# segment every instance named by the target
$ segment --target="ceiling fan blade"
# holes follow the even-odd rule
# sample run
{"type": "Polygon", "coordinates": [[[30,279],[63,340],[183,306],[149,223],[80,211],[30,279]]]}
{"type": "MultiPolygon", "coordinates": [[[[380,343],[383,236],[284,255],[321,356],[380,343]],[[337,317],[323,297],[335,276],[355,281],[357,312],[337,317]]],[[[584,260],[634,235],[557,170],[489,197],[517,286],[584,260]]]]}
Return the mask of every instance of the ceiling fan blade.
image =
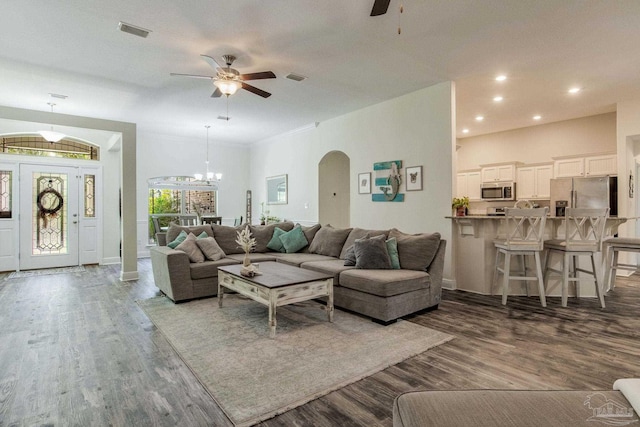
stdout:
{"type": "Polygon", "coordinates": [[[377,16],[381,15],[386,14],[390,3],[390,0],[375,0],[374,3],[370,16],[377,16]]]}
{"type": "Polygon", "coordinates": [[[222,93],[219,88],[216,87],[215,91],[212,93],[211,97],[214,98],[221,97],[222,95],[222,93]]]}
{"type": "Polygon", "coordinates": [[[265,91],[250,85],[246,83],[242,82],[242,88],[248,91],[260,96],[264,98],[267,98],[271,96],[271,93],[265,91]]]}
{"type": "Polygon", "coordinates": [[[201,54],[202,59],[206,61],[213,69],[220,68],[225,68],[219,64],[213,57],[207,55],[201,54]]]}
{"type": "Polygon", "coordinates": [[[174,73],[170,73],[171,76],[181,76],[195,78],[208,79],[212,79],[215,77],[210,76],[196,75],[188,74],[174,73]]]}
{"type": "Polygon", "coordinates": [[[271,71],[263,71],[265,72],[261,72],[245,74],[240,75],[239,78],[241,80],[246,80],[244,81],[250,80],[267,79],[276,78],[275,74],[271,71]]]}

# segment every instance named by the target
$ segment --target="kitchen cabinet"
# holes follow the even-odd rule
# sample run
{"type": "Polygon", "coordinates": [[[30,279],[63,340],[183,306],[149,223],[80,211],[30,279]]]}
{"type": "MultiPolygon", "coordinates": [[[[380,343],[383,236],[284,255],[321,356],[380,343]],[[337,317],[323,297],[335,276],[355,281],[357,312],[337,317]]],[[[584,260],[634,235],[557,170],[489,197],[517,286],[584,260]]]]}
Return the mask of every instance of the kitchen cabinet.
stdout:
{"type": "Polygon", "coordinates": [[[542,165],[533,165],[517,168],[516,195],[516,199],[550,199],[550,181],[553,177],[553,164],[544,164],[542,165]]]}
{"type": "Polygon", "coordinates": [[[515,181],[515,164],[503,164],[501,165],[491,165],[483,166],[481,171],[482,173],[482,182],[511,181],[515,181]]]}
{"type": "Polygon", "coordinates": [[[456,197],[460,198],[461,197],[468,196],[470,200],[481,200],[481,171],[478,170],[462,172],[457,174],[457,186],[456,197]]]}
{"type": "Polygon", "coordinates": [[[617,154],[604,154],[599,155],[575,157],[554,159],[554,174],[555,178],[590,176],[613,175],[617,175],[617,154]]]}

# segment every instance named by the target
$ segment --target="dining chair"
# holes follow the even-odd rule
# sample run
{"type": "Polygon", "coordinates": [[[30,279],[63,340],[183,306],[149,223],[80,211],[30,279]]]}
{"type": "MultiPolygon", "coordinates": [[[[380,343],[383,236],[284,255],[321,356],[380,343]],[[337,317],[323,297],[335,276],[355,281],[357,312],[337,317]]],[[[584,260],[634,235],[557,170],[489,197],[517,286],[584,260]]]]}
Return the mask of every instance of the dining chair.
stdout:
{"type": "Polygon", "coordinates": [[[197,215],[181,215],[179,219],[179,221],[180,225],[185,226],[194,226],[198,225],[198,220],[197,215]]]}
{"type": "Polygon", "coordinates": [[[217,217],[212,217],[208,216],[210,217],[202,217],[202,223],[205,224],[216,224],[221,225],[222,221],[222,217],[216,216],[217,217]]]}
{"type": "Polygon", "coordinates": [[[240,226],[242,224],[243,216],[241,216],[234,219],[234,226],[240,226]]]}
{"type": "Polygon", "coordinates": [[[549,273],[553,272],[560,276],[562,289],[562,306],[567,307],[569,282],[575,282],[576,297],[580,297],[580,281],[586,277],[580,277],[579,272],[593,277],[596,294],[600,302],[601,307],[605,308],[602,286],[602,281],[597,277],[601,275],[597,268],[594,256],[602,251],[602,244],[606,221],[609,213],[609,208],[567,208],[565,212],[565,219],[560,231],[564,233],[564,238],[546,241],[544,246],[547,251],[545,262],[545,285],[548,286],[549,273]],[[577,262],[579,256],[590,256],[591,270],[578,267],[577,262]],[[555,269],[551,267],[552,257],[560,254],[562,269],[555,269]]]}
{"type": "Polygon", "coordinates": [[[506,304],[511,280],[524,281],[529,296],[528,283],[526,282],[537,280],[541,305],[546,308],[546,301],[540,253],[543,249],[546,219],[549,207],[527,209],[507,208],[505,212],[506,232],[506,239],[493,241],[496,248],[496,257],[493,283],[496,284],[499,273],[503,275],[502,305],[506,304]],[[511,256],[516,256],[520,259],[522,270],[511,271],[511,256]],[[528,256],[533,257],[535,265],[534,269],[535,275],[531,275],[528,271],[526,260],[528,256]]]}

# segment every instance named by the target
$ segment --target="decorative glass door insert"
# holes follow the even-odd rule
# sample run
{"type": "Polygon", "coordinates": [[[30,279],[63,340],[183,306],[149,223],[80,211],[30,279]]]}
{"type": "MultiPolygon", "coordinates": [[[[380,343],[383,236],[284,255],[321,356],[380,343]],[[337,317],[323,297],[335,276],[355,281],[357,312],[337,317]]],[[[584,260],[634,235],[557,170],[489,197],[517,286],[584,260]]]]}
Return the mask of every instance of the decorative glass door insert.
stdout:
{"type": "Polygon", "coordinates": [[[32,244],[32,255],[55,254],[68,254],[68,229],[67,225],[68,217],[65,203],[68,193],[68,174],[58,174],[35,172],[33,178],[35,201],[33,205],[32,224],[33,235],[32,244]]]}

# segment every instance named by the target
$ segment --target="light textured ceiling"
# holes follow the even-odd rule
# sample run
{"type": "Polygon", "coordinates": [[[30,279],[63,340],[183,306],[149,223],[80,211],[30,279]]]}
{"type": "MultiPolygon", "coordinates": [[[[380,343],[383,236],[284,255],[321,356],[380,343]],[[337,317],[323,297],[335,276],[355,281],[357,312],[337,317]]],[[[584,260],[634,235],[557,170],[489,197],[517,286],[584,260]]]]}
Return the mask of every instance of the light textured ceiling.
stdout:
{"type": "Polygon", "coordinates": [[[373,0],[275,0],[267,1],[125,0],[3,0],[0,18],[0,105],[48,111],[49,93],[69,95],[67,100],[56,100],[55,112],[133,122],[146,131],[202,139],[205,125],[210,123],[212,141],[248,144],[448,80],[456,81],[457,137],[464,137],[613,111],[617,101],[640,97],[640,0],[542,0],[536,1],[514,0],[404,0],[404,14],[398,14],[399,0],[393,0],[386,16],[368,17],[373,0]],[[273,70],[278,79],[257,81],[249,82],[274,94],[266,100],[243,90],[227,99],[209,97],[214,88],[209,81],[169,76],[169,72],[215,75],[199,54],[217,57],[230,53],[238,57],[233,66],[243,73],[273,70]],[[152,30],[145,40],[117,30],[119,20],[152,30]],[[291,71],[309,78],[299,83],[285,78],[291,71]],[[575,84],[585,89],[578,95],[567,95],[567,89],[575,84]],[[498,72],[507,74],[507,81],[500,83],[493,81],[498,72]],[[492,98],[499,93],[505,100],[494,104],[492,98]],[[478,113],[486,117],[480,124],[473,119],[478,113]],[[534,114],[543,115],[540,122],[531,121],[534,114]],[[228,113],[230,122],[215,119],[228,113]],[[471,131],[465,136],[460,131],[466,126],[471,131]]]}

